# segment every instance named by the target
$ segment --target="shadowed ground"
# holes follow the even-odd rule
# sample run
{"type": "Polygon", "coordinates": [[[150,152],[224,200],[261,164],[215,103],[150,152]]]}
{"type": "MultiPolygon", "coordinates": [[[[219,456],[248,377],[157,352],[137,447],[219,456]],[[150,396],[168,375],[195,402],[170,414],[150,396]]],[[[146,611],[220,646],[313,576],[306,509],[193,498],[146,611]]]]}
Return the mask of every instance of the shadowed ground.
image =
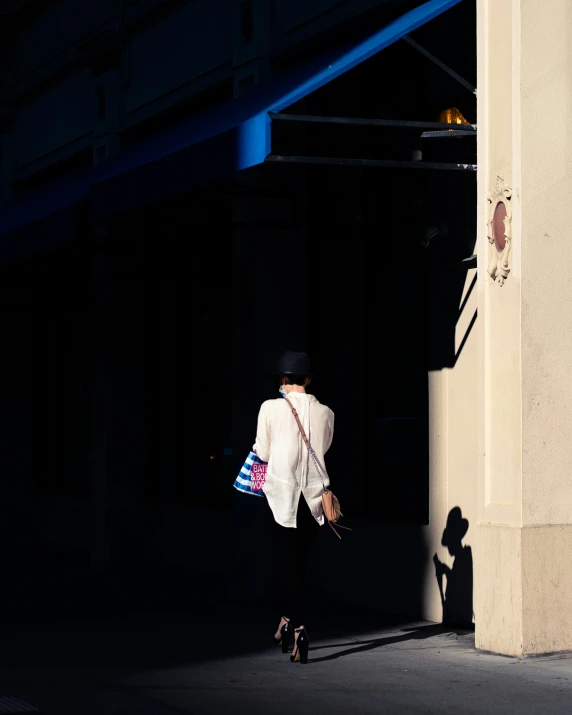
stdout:
{"type": "Polygon", "coordinates": [[[270,641],[279,614],[270,609],[225,601],[217,584],[195,574],[196,585],[186,579],[184,584],[154,580],[152,588],[148,584],[26,581],[4,594],[1,606],[0,696],[16,696],[46,711],[76,715],[202,713],[336,713],[567,713],[572,695],[572,656],[556,656],[522,661],[475,652],[473,632],[448,630],[435,624],[405,621],[355,609],[334,608],[314,614],[309,625],[312,644],[308,666],[293,664],[270,641]]]}

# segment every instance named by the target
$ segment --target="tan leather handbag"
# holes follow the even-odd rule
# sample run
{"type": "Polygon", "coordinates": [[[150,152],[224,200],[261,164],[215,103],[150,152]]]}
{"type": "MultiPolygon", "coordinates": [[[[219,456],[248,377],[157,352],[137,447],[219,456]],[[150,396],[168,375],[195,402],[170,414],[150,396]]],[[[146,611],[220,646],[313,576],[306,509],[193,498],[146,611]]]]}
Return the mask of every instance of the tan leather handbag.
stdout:
{"type": "Polygon", "coordinates": [[[314,463],[322,484],[323,489],[322,498],[322,504],[324,515],[336,535],[341,539],[341,537],[334,527],[333,524],[340,528],[351,530],[351,529],[336,523],[342,515],[339,501],[335,495],[325,487],[322,473],[327,476],[327,472],[319,460],[308,439],[300,419],[296,410],[288,398],[285,398],[295,418],[303,440],[314,463]]]}

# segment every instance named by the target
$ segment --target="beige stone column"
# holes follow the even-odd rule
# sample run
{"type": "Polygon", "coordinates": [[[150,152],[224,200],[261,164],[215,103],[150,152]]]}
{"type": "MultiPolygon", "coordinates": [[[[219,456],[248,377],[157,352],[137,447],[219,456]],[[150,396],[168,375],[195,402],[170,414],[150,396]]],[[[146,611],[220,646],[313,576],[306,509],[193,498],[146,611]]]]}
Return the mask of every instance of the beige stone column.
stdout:
{"type": "Polygon", "coordinates": [[[572,194],[572,3],[568,0],[540,3],[535,0],[478,0],[478,154],[479,266],[478,279],[480,364],[479,389],[479,484],[475,587],[476,644],[481,649],[516,655],[572,650],[572,295],[570,286],[572,194]],[[506,205],[508,219],[491,227],[488,222],[499,202],[506,205]],[[497,243],[490,245],[487,234],[497,243]]]}

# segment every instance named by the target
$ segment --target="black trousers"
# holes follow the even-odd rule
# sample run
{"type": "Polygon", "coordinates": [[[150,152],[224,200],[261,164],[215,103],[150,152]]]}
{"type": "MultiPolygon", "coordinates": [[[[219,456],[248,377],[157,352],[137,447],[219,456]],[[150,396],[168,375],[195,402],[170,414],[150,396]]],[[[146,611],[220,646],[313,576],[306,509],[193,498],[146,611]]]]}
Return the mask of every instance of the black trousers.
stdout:
{"type": "Polygon", "coordinates": [[[320,527],[313,517],[303,496],[301,495],[297,511],[297,528],[286,528],[274,522],[274,547],[275,554],[274,563],[278,571],[279,600],[282,610],[281,615],[291,619],[295,627],[305,624],[305,613],[307,586],[307,571],[310,566],[308,557],[315,541],[320,527]]]}

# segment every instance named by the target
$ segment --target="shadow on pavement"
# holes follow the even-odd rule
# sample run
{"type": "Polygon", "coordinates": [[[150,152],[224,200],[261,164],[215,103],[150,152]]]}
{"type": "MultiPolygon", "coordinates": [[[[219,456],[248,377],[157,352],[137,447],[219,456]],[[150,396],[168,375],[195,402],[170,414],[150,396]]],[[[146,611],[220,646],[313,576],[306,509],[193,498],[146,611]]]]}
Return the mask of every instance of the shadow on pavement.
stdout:
{"type": "MultiPolygon", "coordinates": [[[[460,635],[464,635],[471,632],[465,629],[463,630],[452,629],[438,624],[431,624],[417,627],[413,629],[405,629],[401,635],[388,636],[364,641],[357,641],[344,650],[319,658],[309,658],[308,663],[314,663],[330,661],[398,643],[415,640],[421,640],[444,634],[453,632],[460,635]]],[[[347,643],[329,645],[310,648],[310,654],[322,649],[341,648],[348,646],[347,643]]]]}
{"type": "MultiPolygon", "coordinates": [[[[174,582],[159,576],[152,580],[106,583],[35,582],[21,583],[10,592],[4,592],[0,600],[0,625],[4,645],[0,653],[0,667],[13,669],[40,666],[106,669],[123,675],[151,668],[166,668],[263,652],[272,646],[272,638],[280,613],[267,605],[236,603],[226,600],[224,585],[203,574],[185,574],[185,581],[174,582]]],[[[330,660],[408,640],[425,638],[447,631],[441,626],[423,626],[396,636],[352,642],[361,635],[403,625],[406,621],[374,612],[357,611],[339,606],[324,606],[314,612],[310,631],[317,645],[310,652],[319,651],[321,639],[349,639],[349,649],[310,661],[330,660]]]]}

